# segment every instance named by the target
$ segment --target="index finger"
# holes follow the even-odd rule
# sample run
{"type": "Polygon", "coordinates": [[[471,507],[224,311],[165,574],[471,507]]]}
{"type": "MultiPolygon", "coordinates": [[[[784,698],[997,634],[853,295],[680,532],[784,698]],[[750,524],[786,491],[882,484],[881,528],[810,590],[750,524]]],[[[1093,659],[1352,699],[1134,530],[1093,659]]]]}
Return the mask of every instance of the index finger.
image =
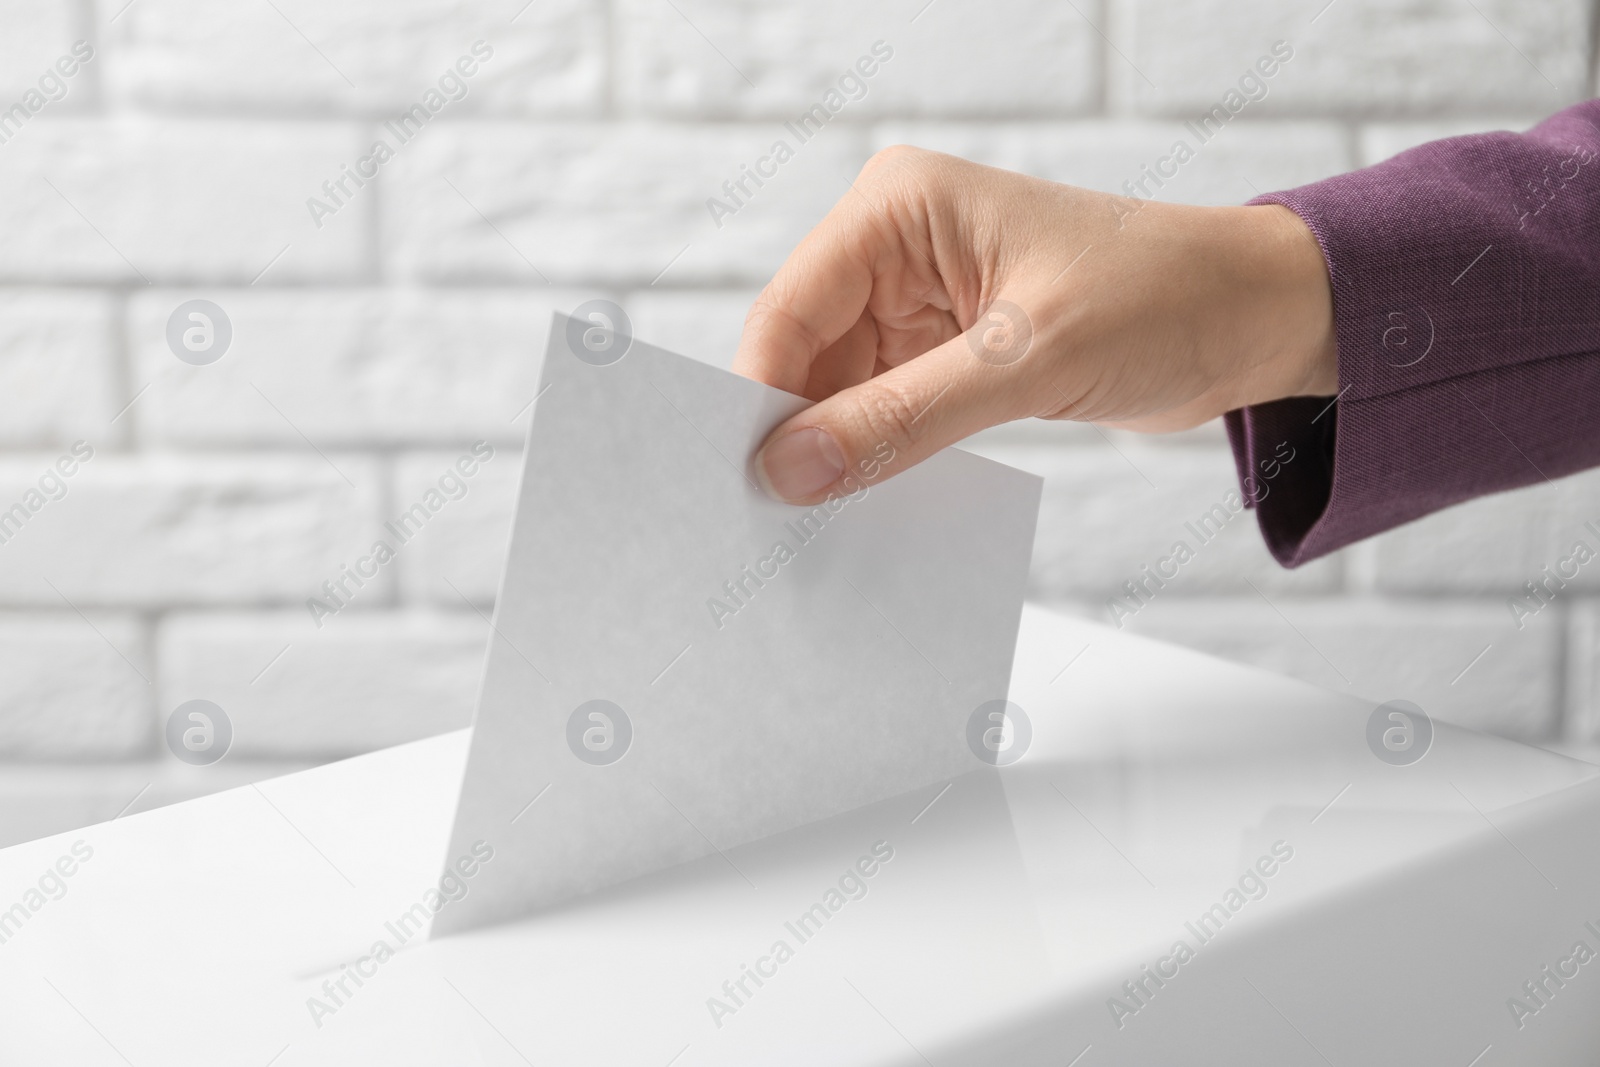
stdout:
{"type": "Polygon", "coordinates": [[[747,316],[733,368],[735,372],[795,394],[803,393],[815,359],[858,322],[872,292],[873,264],[883,244],[878,227],[848,198],[841,200],[792,253],[758,297],[747,316]]]}

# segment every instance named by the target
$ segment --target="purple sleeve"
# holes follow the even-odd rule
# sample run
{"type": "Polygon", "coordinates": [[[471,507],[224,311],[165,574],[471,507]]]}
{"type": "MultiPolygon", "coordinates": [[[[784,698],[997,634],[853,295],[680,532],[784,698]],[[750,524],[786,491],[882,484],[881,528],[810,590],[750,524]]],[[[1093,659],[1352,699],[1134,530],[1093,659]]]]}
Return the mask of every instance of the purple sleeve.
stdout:
{"type": "Polygon", "coordinates": [[[1600,464],[1600,99],[1560,112],[1525,134],[1495,132],[1431,142],[1372,167],[1251,202],[1282,204],[1305,220],[1322,249],[1331,276],[1339,365],[1337,398],[1291,398],[1230,412],[1224,418],[1241,480],[1256,507],[1264,539],[1277,561],[1291,568],[1358,540],[1475,496],[1547,480],[1600,464]]]}

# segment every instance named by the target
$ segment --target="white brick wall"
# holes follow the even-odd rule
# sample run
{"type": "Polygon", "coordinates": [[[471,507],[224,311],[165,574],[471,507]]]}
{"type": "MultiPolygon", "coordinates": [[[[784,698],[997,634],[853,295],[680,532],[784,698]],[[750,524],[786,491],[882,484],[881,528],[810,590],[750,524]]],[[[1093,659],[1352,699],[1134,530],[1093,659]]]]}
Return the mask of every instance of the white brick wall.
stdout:
{"type": "Polygon", "coordinates": [[[73,440],[91,437],[109,443],[121,440],[121,430],[110,422],[122,405],[112,353],[120,329],[114,318],[114,302],[106,293],[19,288],[0,291],[0,422],[0,442],[10,448],[70,444],[73,440]]]}
{"type": "Polygon", "coordinates": [[[388,165],[393,171],[383,220],[389,264],[400,279],[445,282],[506,282],[579,281],[605,286],[758,281],[771,272],[818,218],[846,191],[869,150],[865,128],[825,128],[803,146],[736,215],[716,221],[705,205],[741,167],[755,163],[784,132],[779,122],[699,125],[632,119],[612,124],[543,124],[462,121],[446,128],[426,129],[388,165]]]}
{"type": "Polygon", "coordinates": [[[132,758],[150,747],[154,726],[153,662],[143,626],[132,616],[99,612],[80,617],[70,610],[0,614],[0,648],[0,745],[9,756],[36,759],[132,758]]]}
{"type": "Polygon", "coordinates": [[[83,21],[85,12],[80,5],[67,3],[38,4],[27,0],[0,0],[0,23],[6,30],[0,37],[0,98],[8,106],[26,90],[35,86],[38,78],[76,39],[86,35],[83,21]]]}
{"type": "Polygon", "coordinates": [[[236,734],[232,753],[242,757],[335,757],[411,740],[468,724],[489,630],[486,622],[471,613],[438,614],[408,611],[359,611],[352,608],[311,627],[305,610],[248,613],[182,613],[165,619],[156,643],[163,670],[160,686],[161,707],[170,708],[194,698],[208,699],[227,709],[236,734]]]}
{"type": "MultiPolygon", "coordinates": [[[[915,144],[996,166],[1105,191],[1127,194],[1124,183],[1142,179],[1141,167],[1154,165],[1186,133],[1181,123],[1128,119],[1061,124],[1021,123],[989,124],[892,123],[878,129],[876,147],[897,143],[915,144]]],[[[1305,184],[1355,166],[1343,130],[1334,122],[1266,122],[1233,128],[1203,145],[1162,191],[1163,198],[1202,204],[1235,204],[1266,191],[1305,184]]]]}
{"type": "MultiPolygon", "coordinates": [[[[341,454],[303,456],[289,453],[152,452],[132,455],[100,451],[65,482],[65,496],[46,504],[0,547],[0,605],[144,608],[153,611],[174,605],[297,604],[371,542],[382,523],[383,465],[374,458],[341,454]]],[[[0,502],[19,501],[58,456],[40,453],[9,456],[0,463],[0,502]]]]}
{"type": "Polygon", "coordinates": [[[1250,592],[1249,581],[1265,591],[1303,594],[1324,593],[1338,589],[1342,560],[1322,559],[1292,572],[1272,562],[1257,532],[1253,512],[1228,509],[1229,495],[1237,497],[1238,487],[1230,452],[1214,447],[1164,448],[1103,442],[1099,447],[1086,443],[1070,450],[1045,446],[986,445],[973,450],[1045,477],[1030,592],[1040,598],[1090,597],[1099,602],[1117,596],[1125,582],[1143,578],[1143,568],[1173,553],[1174,543],[1184,540],[1195,554],[1159,594],[1162,599],[1221,592],[1250,592]]]}
{"type": "Polygon", "coordinates": [[[1579,745],[1600,745],[1600,601],[1578,601],[1571,606],[1569,613],[1571,624],[1567,651],[1569,668],[1567,679],[1571,720],[1568,725],[1568,738],[1579,745]]]}
{"type": "MultiPolygon", "coordinates": [[[[406,602],[459,610],[474,605],[491,608],[497,594],[503,560],[506,553],[521,461],[521,447],[502,447],[466,482],[466,493],[443,506],[416,535],[407,541],[397,556],[406,602]]],[[[407,455],[395,462],[393,513],[398,514],[410,508],[451,469],[463,452],[431,452],[407,455]]],[[[528,419],[524,414],[514,425],[525,431],[528,419]]],[[[533,393],[517,394],[518,402],[533,393]]]]}
{"type": "Polygon", "coordinates": [[[283,252],[271,271],[271,283],[348,280],[367,268],[367,241],[358,218],[347,217],[371,202],[359,201],[319,231],[311,227],[304,201],[363,145],[359,126],[342,122],[168,118],[138,113],[100,117],[61,117],[47,110],[34,117],[4,146],[5,166],[0,168],[0,280],[24,283],[52,282],[144,285],[150,282],[251,283],[283,252]]]}
{"type": "Polygon", "coordinates": [[[740,0],[685,0],[668,5],[650,0],[618,0],[614,12],[618,33],[619,103],[635,113],[696,119],[725,116],[796,117],[822,98],[863,56],[885,60],[859,68],[867,87],[849,107],[864,115],[998,116],[1083,114],[1091,109],[1100,95],[1100,56],[1095,28],[1078,12],[1098,5],[1009,2],[975,8],[968,4],[899,0],[866,5],[850,0],[757,5],[740,0]]]}
{"type": "Polygon", "coordinates": [[[1109,63],[1113,99],[1129,110],[1184,114],[1207,109],[1281,39],[1294,53],[1269,83],[1270,90],[1260,106],[1271,112],[1355,116],[1526,109],[1544,113],[1583,93],[1591,70],[1587,45],[1592,7],[1586,0],[1478,0],[1468,4],[1445,0],[1297,0],[1191,0],[1177,5],[1159,0],[1114,1],[1113,35],[1127,59],[1109,63]]]}
{"type": "Polygon", "coordinates": [[[129,345],[135,385],[150,387],[129,413],[141,443],[177,447],[282,447],[304,451],[306,438],[326,449],[384,443],[399,446],[486,438],[519,445],[526,427],[511,421],[535,393],[537,366],[528,356],[541,343],[553,310],[572,307],[585,297],[569,289],[432,289],[403,286],[390,288],[208,289],[205,294],[228,314],[235,337],[225,358],[209,366],[191,366],[174,358],[163,334],[168,315],[192,294],[178,289],[137,292],[129,301],[129,345]]]}
{"type": "Polygon", "coordinates": [[[1530,740],[1550,738],[1558,723],[1562,624],[1553,614],[1518,633],[1499,604],[1466,600],[1407,601],[1390,598],[1301,599],[1248,593],[1246,597],[1156,600],[1128,622],[1128,630],[1186,644],[1380,702],[1398,698],[1409,699],[1437,717],[1530,740]]]}
{"type": "MultiPolygon", "coordinates": [[[[96,50],[52,101],[0,145],[0,510],[19,500],[79,440],[95,452],[0,550],[0,845],[460,725],[469,715],[508,525],[534,367],[549,312],[603,294],[627,305],[639,335],[726,367],[750,298],[879,146],[907,141],[1062,181],[1120,191],[1282,38],[1295,54],[1160,195],[1192,203],[1231,203],[1374,161],[1426,140],[1485,128],[1520,128],[1594,89],[1592,0],[1262,0],[896,1],[874,5],[743,0],[409,0],[231,5],[185,0],[0,1],[0,112],[18,100],[80,38],[96,50]],[[392,520],[480,439],[496,452],[422,530],[318,628],[304,603],[367,553],[392,520]],[[839,114],[720,227],[704,204],[852,69],[870,69],[839,114]],[[223,705],[236,731],[229,756],[210,767],[181,764],[163,741],[168,715],[191,697],[223,705]],[[234,328],[230,351],[207,367],[178,362],[163,338],[173,308],[196,297],[220,304],[234,328]],[[382,138],[396,150],[372,181],[345,190],[319,225],[307,204],[382,138]],[[384,125],[433,88],[456,97],[403,145],[384,125]],[[480,40],[491,50],[459,84],[439,79],[480,40]],[[880,39],[894,54],[857,68],[880,39]]],[[[1270,562],[1248,514],[1235,515],[1126,626],[1377,699],[1408,697],[1443,718],[1579,749],[1600,743],[1600,569],[1582,576],[1520,630],[1507,602],[1600,516],[1600,474],[1469,504],[1291,573],[1270,562]]],[[[1064,609],[1095,618],[1234,484],[1219,425],[1157,440],[1086,426],[1035,423],[986,432],[972,447],[1047,475],[1032,591],[1064,609]]]]}
{"type": "Polygon", "coordinates": [[[408,106],[479,39],[489,45],[493,53],[469,79],[463,108],[526,115],[597,115],[607,77],[606,5],[598,0],[542,0],[519,12],[526,0],[497,4],[442,3],[437,0],[365,0],[330,5],[312,0],[275,0],[271,5],[220,5],[202,0],[140,0],[110,22],[129,0],[99,0],[96,23],[107,40],[107,79],[112,98],[167,111],[370,112],[389,114],[408,106]]]}

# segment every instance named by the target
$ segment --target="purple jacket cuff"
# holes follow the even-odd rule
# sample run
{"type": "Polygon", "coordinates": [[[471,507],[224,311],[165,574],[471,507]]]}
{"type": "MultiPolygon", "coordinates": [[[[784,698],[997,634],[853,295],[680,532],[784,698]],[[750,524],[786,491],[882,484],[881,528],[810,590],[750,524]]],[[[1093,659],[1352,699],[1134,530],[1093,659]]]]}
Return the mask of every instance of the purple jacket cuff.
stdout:
{"type": "Polygon", "coordinates": [[[1224,416],[1246,500],[1254,502],[1265,541],[1278,562],[1293,567],[1356,541],[1475,496],[1546,480],[1600,464],[1600,101],[1589,101],[1560,113],[1525,134],[1498,132],[1433,142],[1372,167],[1251,202],[1283,204],[1306,221],[1324,253],[1332,284],[1340,389],[1337,398],[1294,398],[1233,411],[1224,416]],[[1261,491],[1249,482],[1290,449],[1294,456],[1261,491]]]}

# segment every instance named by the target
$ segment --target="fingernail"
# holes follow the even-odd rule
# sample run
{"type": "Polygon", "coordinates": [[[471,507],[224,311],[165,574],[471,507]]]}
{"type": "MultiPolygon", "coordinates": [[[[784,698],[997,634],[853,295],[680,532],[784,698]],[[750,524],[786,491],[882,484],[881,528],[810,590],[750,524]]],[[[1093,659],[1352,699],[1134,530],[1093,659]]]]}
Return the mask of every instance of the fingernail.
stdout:
{"type": "Polygon", "coordinates": [[[830,486],[840,478],[845,468],[843,456],[837,444],[827,432],[816,428],[804,428],[787,434],[767,444],[758,456],[755,465],[758,476],[768,494],[784,501],[797,501],[811,496],[830,486]]]}

